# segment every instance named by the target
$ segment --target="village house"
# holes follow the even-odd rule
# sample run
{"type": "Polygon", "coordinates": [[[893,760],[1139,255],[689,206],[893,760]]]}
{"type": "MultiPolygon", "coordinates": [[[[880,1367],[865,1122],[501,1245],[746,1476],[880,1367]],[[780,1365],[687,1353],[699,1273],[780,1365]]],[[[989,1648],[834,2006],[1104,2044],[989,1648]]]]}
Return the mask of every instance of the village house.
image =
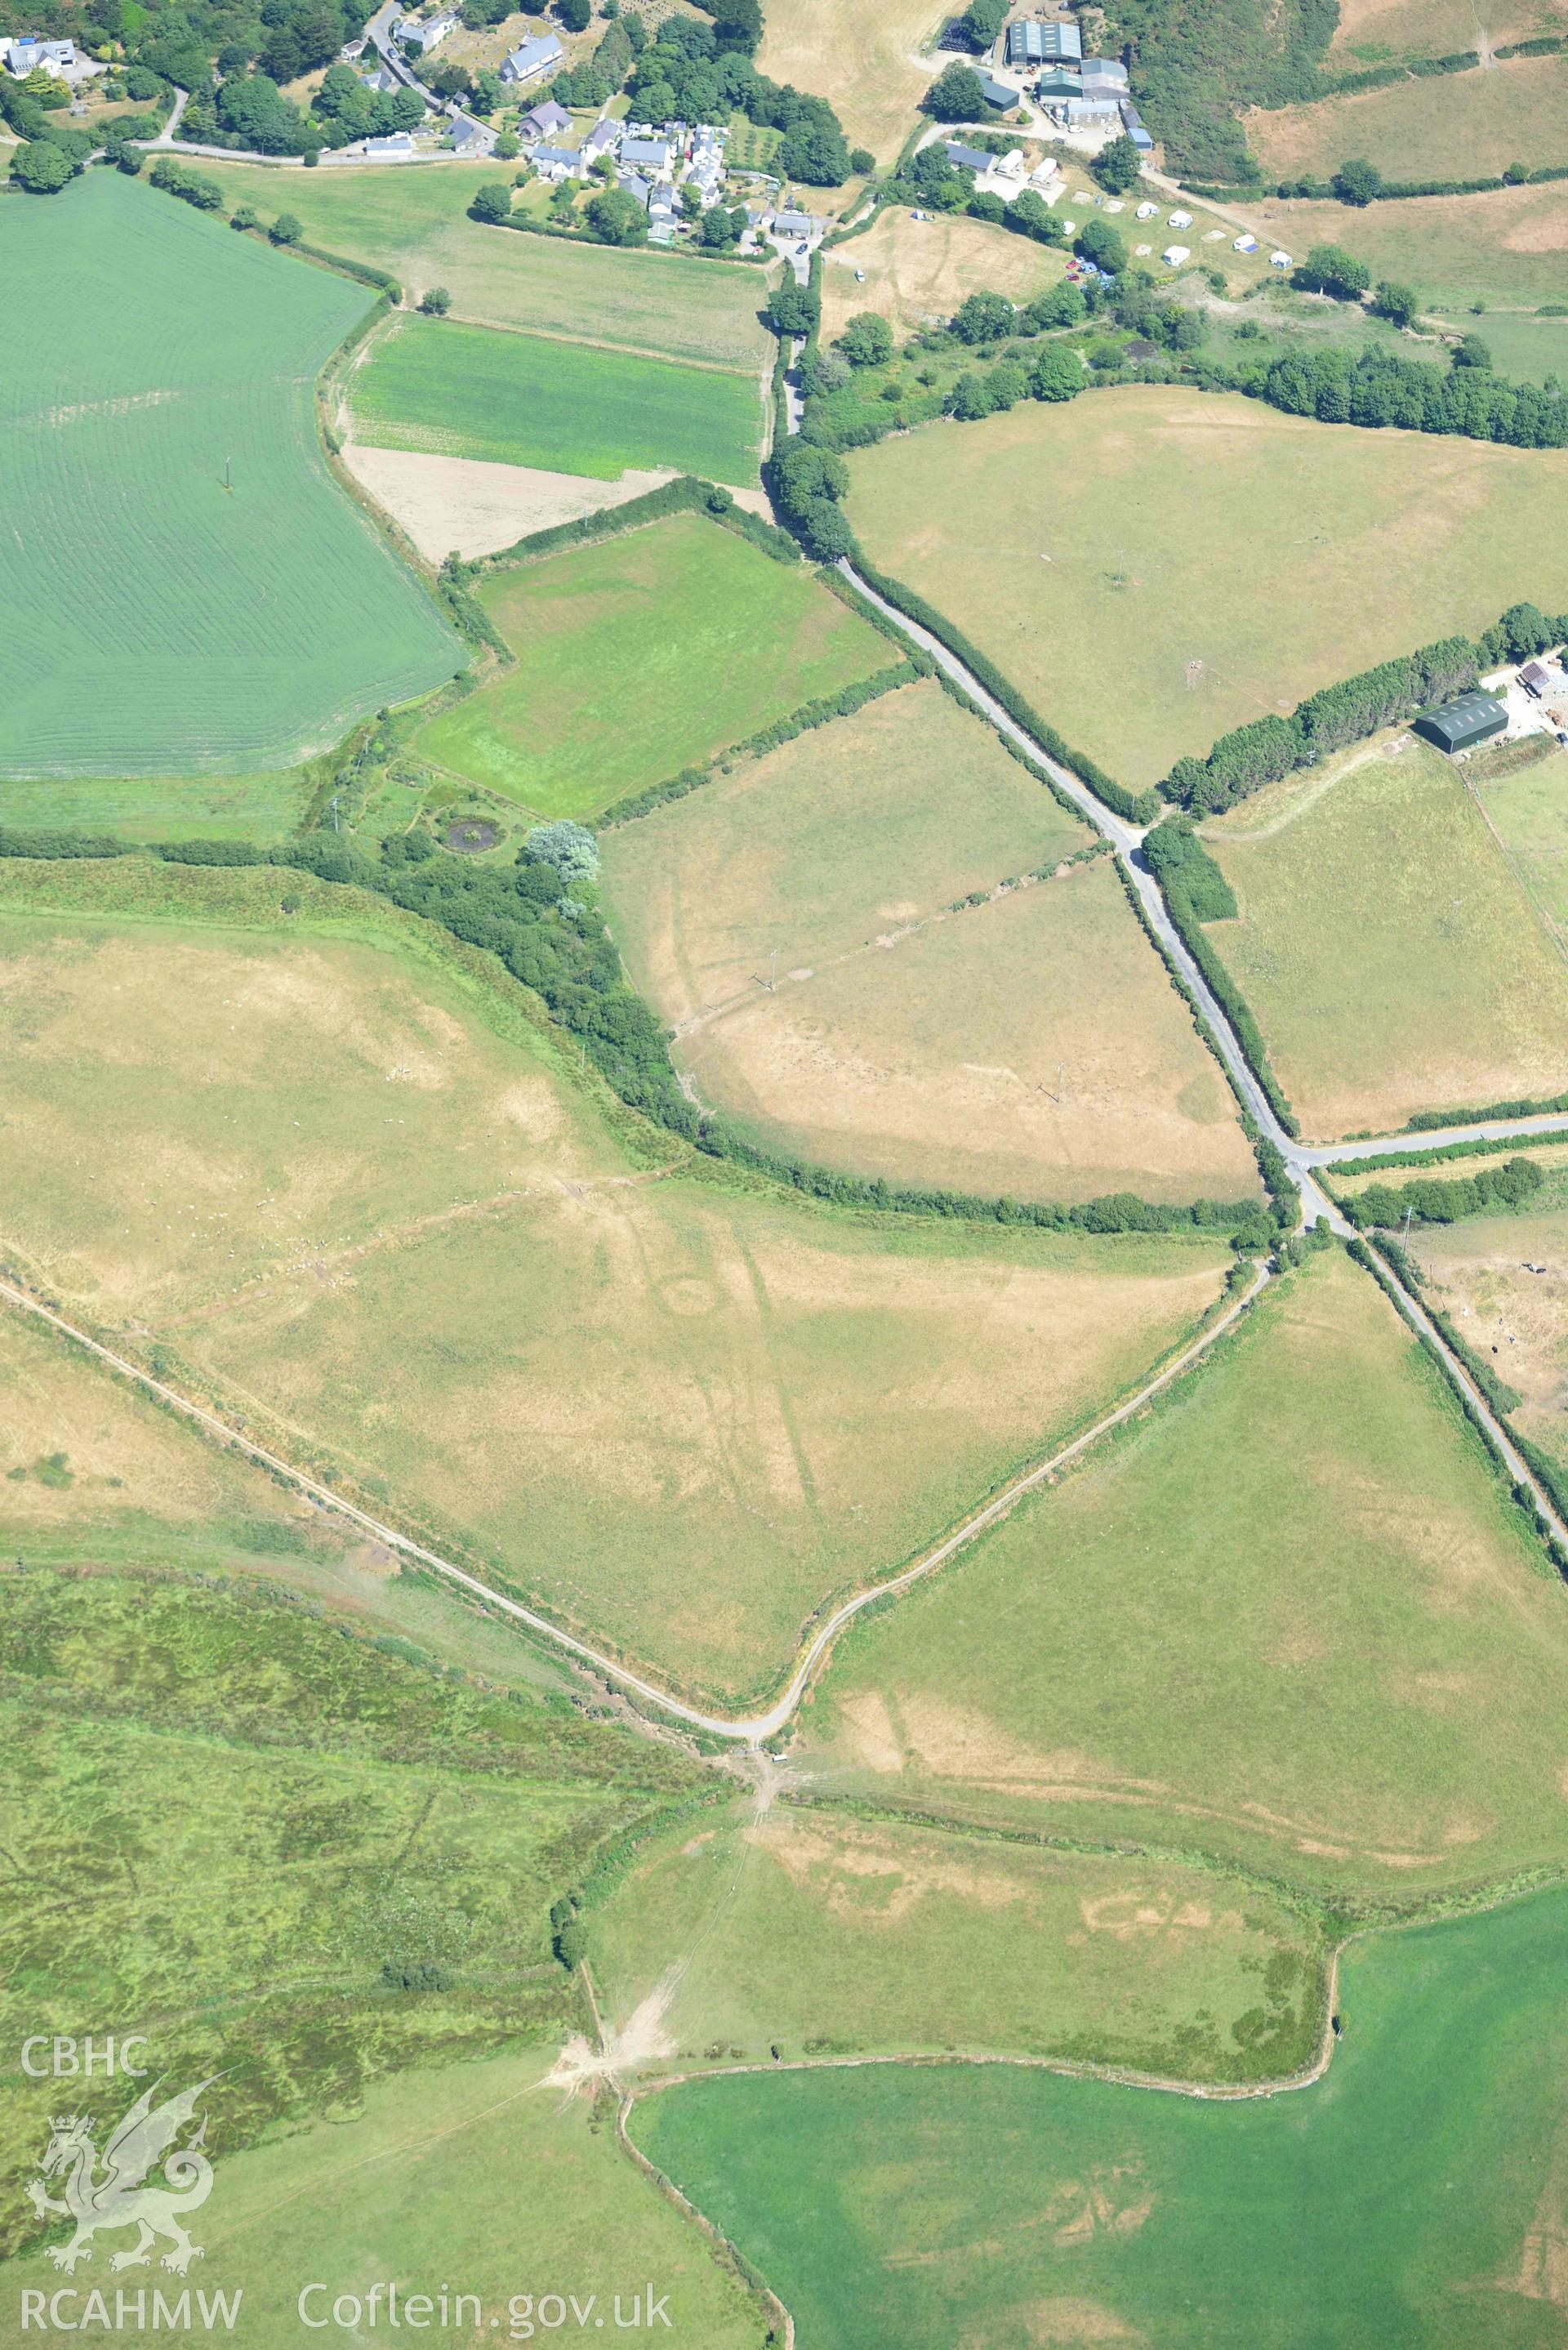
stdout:
{"type": "Polygon", "coordinates": [[[530,36],[507,56],[498,69],[498,77],[502,83],[510,86],[519,86],[545,73],[554,71],[565,64],[565,52],[556,36],[548,33],[530,36]]]}

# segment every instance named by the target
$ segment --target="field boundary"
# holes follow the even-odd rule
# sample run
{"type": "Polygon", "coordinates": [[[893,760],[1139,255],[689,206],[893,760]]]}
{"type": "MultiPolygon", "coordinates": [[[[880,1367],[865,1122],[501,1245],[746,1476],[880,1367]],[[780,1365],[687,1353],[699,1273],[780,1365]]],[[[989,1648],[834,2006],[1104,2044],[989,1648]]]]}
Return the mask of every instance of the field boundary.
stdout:
{"type": "Polygon", "coordinates": [[[710,783],[731,764],[742,758],[762,756],[805,733],[817,730],[930,673],[912,657],[908,657],[836,694],[806,702],[766,728],[717,752],[704,764],[689,766],[660,782],[610,804],[592,823],[596,835],[618,828],[686,795],[710,783]]]}

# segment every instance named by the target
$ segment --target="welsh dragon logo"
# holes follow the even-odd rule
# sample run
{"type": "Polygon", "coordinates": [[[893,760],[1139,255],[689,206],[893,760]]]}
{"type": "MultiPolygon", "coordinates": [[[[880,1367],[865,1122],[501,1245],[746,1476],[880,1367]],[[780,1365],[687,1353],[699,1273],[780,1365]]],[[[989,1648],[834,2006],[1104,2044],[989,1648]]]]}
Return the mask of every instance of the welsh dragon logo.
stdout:
{"type": "Polygon", "coordinates": [[[119,2121],[99,2156],[94,2142],[91,2115],[55,2116],[39,2177],[29,2182],[26,2190],[37,2217],[67,2216],[77,2224],[68,2242],[47,2248],[47,2258],[68,2273],[92,2256],[90,2240],[98,2231],[137,2228],[139,2239],[130,2248],[112,2254],[108,2264],[114,2272],[148,2262],[159,2239],[168,2239],[172,2248],[161,2258],[161,2267],[182,2276],[203,2251],[192,2242],[182,2218],[201,2207],[211,2191],[213,2173],[203,2148],[207,2116],[182,2147],[175,2143],[192,2117],[197,2101],[216,2076],[213,2076],[152,2108],[159,2084],[142,2094],[119,2121]],[[49,2196],[45,2181],[64,2175],[63,2198],[49,2196]],[[162,2183],[147,2184],[148,2175],[161,2162],[162,2183]]]}

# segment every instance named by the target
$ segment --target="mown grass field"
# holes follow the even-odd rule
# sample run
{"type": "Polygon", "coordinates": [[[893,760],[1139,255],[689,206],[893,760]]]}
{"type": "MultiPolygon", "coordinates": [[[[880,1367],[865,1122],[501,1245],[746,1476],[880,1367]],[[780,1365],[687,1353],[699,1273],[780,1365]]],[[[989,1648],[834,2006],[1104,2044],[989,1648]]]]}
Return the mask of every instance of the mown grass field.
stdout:
{"type": "Polygon", "coordinates": [[[703,1101],[728,1112],[771,1147],[898,1182],[1074,1200],[1125,1190],[1157,1199],[1254,1196],[1257,1172],[1225,1085],[1140,931],[1108,862],[1059,869],[1091,837],[978,723],[927,681],[886,697],[607,836],[604,873],[615,928],[639,983],[677,1031],[676,1055],[703,1101]]]}
{"type": "Polygon", "coordinates": [[[415,738],[415,751],[439,766],[546,816],[593,816],[616,801],[708,757],[806,702],[890,665],[897,656],[878,634],[819,586],[805,567],[778,564],[734,534],[694,515],[676,515],[655,525],[485,577],[476,593],[516,659],[516,666],[426,724],[415,738]]]}
{"type": "MultiPolygon", "coordinates": [[[[548,2340],[561,2320],[549,2295],[575,2296],[589,2337],[615,2340],[616,2294],[625,2329],[718,2350],[763,2350],[767,2322],[734,2274],[719,2264],[701,2232],[666,2199],[616,2144],[611,2100],[569,2099],[544,2085],[560,2043],[525,2022],[503,2054],[452,2062],[462,2052],[435,2049],[416,2079],[372,2084],[358,2110],[250,2151],[233,2151],[224,2082],[206,2094],[217,2177],[196,2232],[205,2252],[189,2276],[194,2312],[196,2290],[244,2290],[234,2341],[269,2346],[304,2336],[297,2295],[312,2282],[328,2286],[306,2302],[306,2316],[330,2324],[333,2301],[384,2287],[375,2310],[379,2329],[389,2328],[387,2282],[397,2281],[399,2324],[459,2342],[548,2340]],[[430,2295],[429,2310],[410,2305],[418,2293],[430,2295]],[[497,2226],[497,2198],[506,2201],[505,2225],[497,2226]],[[649,2314],[649,2286],[663,2315],[649,2314]]],[[[59,2289],[60,2275],[37,2254],[0,2268],[0,2308],[17,2313],[22,2288],[59,2289]]],[[[130,2238],[103,2236],[99,2245],[116,2249],[130,2238]]],[[[344,2299],[343,2316],[355,2335],[351,2300],[344,2299]]],[[[169,2296],[175,2281],[157,2276],[169,2296]]]]}
{"type": "Polygon", "coordinates": [[[1218,735],[1354,671],[1461,629],[1474,635],[1524,594],[1550,608],[1568,595],[1568,564],[1557,522],[1568,516],[1568,453],[1516,451],[1451,438],[1345,429],[1296,419],[1238,397],[1128,386],[1048,410],[1032,402],[976,425],[940,424],[852,455],[849,518],[874,562],[923,593],[973,639],[1063,733],[1130,786],[1154,783],[1181,754],[1204,754],[1218,735]],[[1050,499],[1021,494],[1022,481],[1049,473],[1050,499]]]}
{"type": "Polygon", "coordinates": [[[1054,1851],[821,1806],[774,1805],[759,1822],[745,1803],[659,1839],[588,1920],[595,1991],[612,2028],[621,2031],[650,1997],[661,2003],[658,2032],[683,2064],[880,2052],[1044,2054],[1181,2076],[1257,2079],[1309,2061],[1324,2025],[1323,1955],[1309,1920],[1244,1878],[1166,1858],[1054,1851]]]}
{"type": "Polygon", "coordinates": [[[1236,893],[1241,915],[1207,931],[1261,1022],[1279,1076],[1308,1134],[1321,1138],[1397,1128],[1417,1111],[1557,1094],[1568,1084],[1568,955],[1542,924],[1458,770],[1435,748],[1407,735],[1394,756],[1386,738],[1257,795],[1204,831],[1236,893]]]}
{"type": "MultiPolygon", "coordinates": [[[[345,1638],[344,1620],[237,1580],[9,1569],[0,1581],[8,1865],[28,1887],[3,1925],[7,2032],[77,2033],[111,2012],[147,2033],[151,2073],[184,2082],[223,2073],[214,2149],[229,2154],[282,2124],[353,2113],[379,2076],[497,2048],[523,2033],[563,2038],[578,2019],[575,1987],[550,1952],[547,1908],[608,1843],[701,1790],[701,1772],[683,1758],[578,1718],[566,1700],[496,1694],[441,1671],[406,1642],[345,1638]],[[434,1970],[413,1996],[387,1979],[388,1970],[434,1970]]],[[[58,2083],[12,2075],[0,2158],[8,2180],[36,2163],[58,2083]]],[[[8,2195],[3,2249],[39,2238],[21,2192],[8,2195]]]]}
{"type": "Polygon", "coordinates": [[[1568,317],[1542,317],[1532,311],[1490,309],[1481,318],[1450,306],[1446,312],[1436,310],[1430,315],[1449,333],[1457,337],[1470,333],[1479,335],[1490,352],[1495,371],[1515,380],[1543,385],[1549,377],[1568,378],[1568,317]]]}
{"type": "MultiPolygon", "coordinates": [[[[671,1168],[620,1147],[518,1018],[509,1040],[489,1033],[451,981],[346,939],[301,935],[323,905],[388,944],[421,932],[320,886],[285,925],[268,873],[149,875],[172,928],[44,917],[6,926],[5,993],[26,1008],[3,1054],[10,1139],[0,1182],[0,1234],[55,1294],[110,1327],[135,1323],[176,1379],[222,1394],[279,1443],[589,1628],[678,1677],[731,1691],[771,1679],[824,1594],[902,1559],[1003,1475],[1132,1379],[1211,1305],[1228,1253],[1208,1239],[1112,1241],[849,1218],[729,1184],[656,1138],[671,1168]]],[[[136,906],[140,877],[125,866],[66,876],[10,864],[9,887],[136,906]]]]}
{"type": "MultiPolygon", "coordinates": [[[[1532,167],[1568,163],[1568,55],[1501,60],[1490,69],[1417,78],[1371,91],[1326,98],[1293,109],[1255,111],[1246,119],[1247,138],[1271,179],[1326,178],[1349,157],[1366,157],[1394,180],[1469,179],[1500,174],[1516,161],[1532,167]]],[[[1474,47],[1474,24],[1469,40],[1456,47],[1474,47]]]]}
{"type": "Polygon", "coordinates": [[[1478,788],[1481,808],[1494,828],[1542,919],[1563,939],[1568,941],[1568,753],[1558,753],[1496,783],[1483,784],[1478,788]]]}
{"type": "Polygon", "coordinates": [[[1355,1903],[1407,1901],[1431,1890],[1495,1882],[1523,1867],[1561,1866],[1568,1843],[1559,1694],[1568,1654],[1568,1602],[1430,1366],[1371,1280],[1335,1251],[1266,1297],[1202,1366],[1057,1488],[1024,1503],[981,1551],[844,1643],[808,1716],[796,1763],[827,1786],[954,1817],[1020,1824],[1077,1838],[1225,1856],[1355,1903]]]}
{"type": "Polygon", "coordinates": [[[0,491],[17,538],[0,583],[0,628],[12,677],[0,708],[0,772],[31,777],[228,775],[290,763],[336,739],[356,716],[428,689],[459,664],[462,649],[430,599],[328,477],[314,420],[314,377],[368,307],[363,289],[229,233],[223,224],[109,172],[73,184],[53,206],[8,205],[0,230],[11,319],[0,447],[0,491]]]}
{"type": "Polygon", "coordinates": [[[302,822],[310,795],[309,769],[300,768],[254,775],[144,778],[0,779],[0,824],[21,829],[47,829],[58,827],[142,841],[193,837],[242,838],[268,842],[284,837],[302,822]]]}
{"type": "Polygon", "coordinates": [[[1339,203],[1260,199],[1246,207],[1261,235],[1300,256],[1320,241],[1345,244],[1379,277],[1414,284],[1430,306],[1536,305],[1563,299],[1568,256],[1568,182],[1552,182],[1459,197],[1398,200],[1352,212],[1339,203]]]}
{"type": "Polygon", "coordinates": [[[900,334],[948,320],[966,294],[981,287],[1003,293],[1019,304],[1062,277],[1065,265],[1061,253],[961,214],[936,214],[916,223],[907,206],[886,207],[867,232],[823,255],[823,341],[831,342],[852,315],[869,310],[883,314],[900,334]]]}
{"type": "MultiPolygon", "coordinates": [[[[1568,1482],[1568,1210],[1563,1202],[1563,1154],[1559,1151],[1550,1188],[1538,1194],[1539,1208],[1515,1214],[1472,1218],[1453,1225],[1412,1231],[1411,1252],[1423,1270],[1432,1302],[1450,1315],[1468,1343],[1521,1400],[1511,1417],[1520,1431],[1545,1450],[1568,1482]]],[[[1551,1165],[1551,1153],[1530,1153],[1551,1165]]]]}
{"type": "Polygon", "coordinates": [[[890,162],[917,122],[919,101],[942,60],[928,68],[919,61],[925,44],[945,23],[943,10],[931,0],[881,0],[870,9],[853,0],[774,0],[757,61],[761,72],[829,100],[838,114],[851,147],[865,145],[883,163],[890,162]]]}
{"type": "Polygon", "coordinates": [[[367,444],[538,467],[613,480],[628,468],[668,467],[738,485],[755,483],[763,415],[756,380],[713,369],[701,369],[545,338],[414,317],[399,320],[353,376],[354,434],[367,444]]]}
{"type": "Polygon", "coordinates": [[[761,268],[692,262],[530,235],[470,222],[466,209],[482,182],[504,175],[493,165],[322,169],[309,177],[220,162],[212,169],[232,208],[250,203],[267,220],[286,206],[303,222],[307,241],[390,272],[412,302],[436,284],[449,288],[456,318],[717,364],[755,376],[772,342],[759,320],[768,277],[761,268]]]}
{"type": "Polygon", "coordinates": [[[1545,2350],[1560,2339],[1567,2150],[1559,2084],[1568,2050],[1559,1987],[1568,1899],[1559,1889],[1493,1913],[1358,1943],[1345,1960],[1340,2002],[1345,2029],[1326,2079],[1290,2097],[1219,2104],[1002,2066],[960,2069],[881,2067],[712,2080],[665,2092],[634,2110],[633,2138],[717,2222],[784,2298],[811,2350],[947,2350],[958,2341],[1023,2350],[1040,2345],[1159,2343],[1163,2350],[1545,2350]]]}

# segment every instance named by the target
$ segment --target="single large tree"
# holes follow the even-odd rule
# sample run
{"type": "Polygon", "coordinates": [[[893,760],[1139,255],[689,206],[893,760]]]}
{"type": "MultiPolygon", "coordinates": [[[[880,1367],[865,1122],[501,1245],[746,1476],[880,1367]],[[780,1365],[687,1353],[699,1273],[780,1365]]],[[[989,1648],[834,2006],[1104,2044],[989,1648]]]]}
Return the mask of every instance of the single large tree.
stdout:
{"type": "Polygon", "coordinates": [[[617,246],[639,245],[647,243],[649,228],[648,216],[633,196],[618,189],[606,189],[592,196],[585,209],[589,227],[599,241],[617,246]]]}
{"type": "Polygon", "coordinates": [[[1303,262],[1293,270],[1292,283],[1305,291],[1324,293],[1336,299],[1347,301],[1359,300],[1373,282],[1370,268],[1334,244],[1320,244],[1311,247],[1303,262]]]}
{"type": "Polygon", "coordinates": [[[972,68],[955,61],[948,66],[927,90],[920,108],[929,117],[940,122],[958,122],[982,119],[986,103],[981,78],[972,68]]]}
{"type": "Polygon", "coordinates": [[[73,175],[73,165],[64,150],[49,141],[36,139],[18,147],[12,161],[10,176],[19,187],[29,192],[55,192],[63,188],[73,175]]]}
{"type": "Polygon", "coordinates": [[[1141,156],[1132,138],[1124,132],[1103,148],[1090,168],[1102,188],[1114,194],[1125,194],[1137,185],[1141,175],[1141,156]]]}

